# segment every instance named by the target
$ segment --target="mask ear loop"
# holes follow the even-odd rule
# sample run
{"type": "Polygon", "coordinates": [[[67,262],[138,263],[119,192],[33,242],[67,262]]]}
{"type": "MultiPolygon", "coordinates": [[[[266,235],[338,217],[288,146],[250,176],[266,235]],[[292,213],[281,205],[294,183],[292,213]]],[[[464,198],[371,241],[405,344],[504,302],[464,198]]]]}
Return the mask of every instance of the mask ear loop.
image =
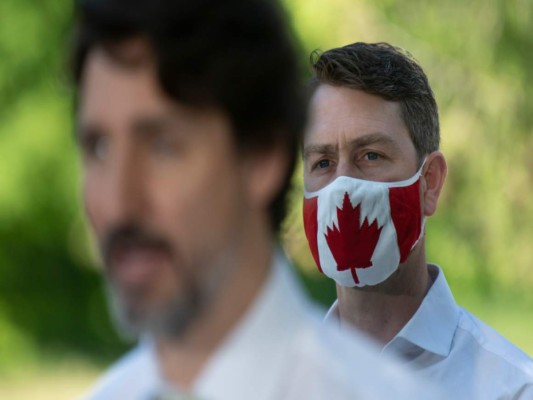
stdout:
{"type": "MultiPolygon", "coordinates": [[[[411,252],[418,243],[419,243],[420,239],[424,236],[425,232],[426,218],[422,211],[422,209],[420,209],[421,217],[421,229],[419,237],[417,239],[413,245],[410,250],[411,252]]],[[[418,171],[417,170],[418,179],[420,180],[422,176],[422,172],[425,165],[427,161],[428,157],[426,156],[423,161],[418,171]]]]}
{"type": "Polygon", "coordinates": [[[425,165],[428,159],[427,155],[423,160],[420,167],[419,168],[417,172],[417,175],[422,176],[422,172],[425,165]]]}
{"type": "Polygon", "coordinates": [[[423,214],[422,216],[421,229],[420,234],[418,238],[412,246],[410,251],[412,251],[417,244],[418,244],[420,240],[424,235],[425,232],[426,218],[423,214]]]}

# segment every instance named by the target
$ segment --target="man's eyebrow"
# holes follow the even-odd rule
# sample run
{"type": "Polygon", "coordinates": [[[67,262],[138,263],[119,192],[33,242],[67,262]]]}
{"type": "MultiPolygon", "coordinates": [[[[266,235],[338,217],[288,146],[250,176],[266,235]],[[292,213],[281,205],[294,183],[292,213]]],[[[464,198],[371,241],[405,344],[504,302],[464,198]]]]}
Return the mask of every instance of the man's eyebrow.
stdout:
{"type": "Polygon", "coordinates": [[[164,114],[149,116],[140,116],[135,119],[132,124],[131,128],[134,134],[139,135],[143,135],[156,133],[168,130],[172,125],[172,120],[170,115],[164,114]]]}
{"type": "Polygon", "coordinates": [[[303,150],[303,154],[302,155],[304,160],[308,159],[312,154],[332,154],[336,152],[337,151],[337,147],[336,145],[328,144],[310,144],[312,145],[305,146],[303,150]]]}
{"type": "Polygon", "coordinates": [[[380,144],[390,146],[397,147],[397,143],[388,135],[378,132],[376,132],[354,139],[349,142],[352,147],[362,147],[375,144],[380,144]]]}
{"type": "MultiPolygon", "coordinates": [[[[378,132],[359,137],[352,140],[349,143],[352,148],[362,147],[370,145],[380,144],[393,147],[395,148],[398,147],[397,143],[388,135],[378,132]]],[[[337,150],[337,146],[330,144],[311,144],[304,147],[302,156],[304,160],[308,159],[311,155],[316,154],[334,154],[337,150]]]]}

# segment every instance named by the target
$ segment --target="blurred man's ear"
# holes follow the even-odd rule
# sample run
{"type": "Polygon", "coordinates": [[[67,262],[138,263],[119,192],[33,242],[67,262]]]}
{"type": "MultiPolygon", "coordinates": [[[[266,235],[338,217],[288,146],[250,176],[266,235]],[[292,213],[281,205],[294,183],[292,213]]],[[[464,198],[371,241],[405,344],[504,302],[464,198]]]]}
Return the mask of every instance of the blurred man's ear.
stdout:
{"type": "Polygon", "coordinates": [[[248,197],[252,206],[256,208],[267,210],[279,192],[284,182],[289,162],[289,156],[287,153],[287,147],[281,143],[277,143],[264,150],[252,151],[247,154],[243,168],[245,168],[244,175],[246,183],[248,197]]]}
{"type": "Polygon", "coordinates": [[[447,173],[447,164],[444,156],[439,150],[431,153],[428,157],[422,173],[422,184],[424,216],[430,216],[434,214],[437,208],[438,200],[440,196],[441,190],[444,184],[447,173]]]}

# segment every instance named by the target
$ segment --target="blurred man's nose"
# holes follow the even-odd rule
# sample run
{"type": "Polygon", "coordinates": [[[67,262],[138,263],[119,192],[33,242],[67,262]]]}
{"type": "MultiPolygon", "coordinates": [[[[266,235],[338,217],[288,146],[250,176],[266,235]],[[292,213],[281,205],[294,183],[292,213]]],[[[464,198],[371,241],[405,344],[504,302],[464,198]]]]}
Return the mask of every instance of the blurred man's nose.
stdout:
{"type": "Polygon", "coordinates": [[[141,216],[146,206],[146,195],[144,191],[143,178],[143,164],[133,149],[129,148],[117,149],[112,160],[109,163],[106,192],[107,199],[104,201],[108,208],[106,214],[112,223],[121,223],[138,220],[141,216]]]}

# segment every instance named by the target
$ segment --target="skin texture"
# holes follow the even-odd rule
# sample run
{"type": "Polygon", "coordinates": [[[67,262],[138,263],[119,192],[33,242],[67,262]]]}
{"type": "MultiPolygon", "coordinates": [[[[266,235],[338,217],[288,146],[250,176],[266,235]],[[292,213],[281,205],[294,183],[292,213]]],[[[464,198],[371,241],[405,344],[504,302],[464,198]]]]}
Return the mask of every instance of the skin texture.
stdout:
{"type": "Polygon", "coordinates": [[[78,120],[78,129],[83,168],[83,198],[89,223],[100,246],[108,283],[119,314],[136,333],[150,333],[155,338],[163,374],[171,381],[185,388],[190,386],[208,358],[246,311],[268,275],[274,239],[270,228],[267,209],[280,187],[287,164],[286,153],[276,146],[259,153],[243,152],[236,147],[231,131],[231,123],[223,113],[215,109],[195,109],[168,98],[161,90],[155,74],[155,66],[148,44],[141,39],[124,43],[116,50],[128,63],[118,62],[101,48],[95,48],[89,54],[82,82],[78,120]],[[130,236],[118,234],[127,230],[136,232],[130,236]]]}
{"type": "MultiPolygon", "coordinates": [[[[318,191],[339,176],[346,176],[368,180],[386,182],[402,181],[413,176],[420,166],[415,148],[405,124],[401,117],[399,104],[362,91],[323,84],[314,93],[311,104],[311,121],[305,136],[303,149],[304,165],[304,183],[307,191],[318,191]]],[[[386,280],[378,285],[359,288],[347,288],[337,285],[341,323],[355,326],[369,334],[382,343],[387,343],[397,334],[417,310],[431,284],[426,264],[424,238],[421,238],[404,264],[386,280]]],[[[424,215],[429,216],[435,212],[440,192],[446,176],[446,163],[443,155],[437,151],[428,155],[422,171],[421,184],[421,204],[424,215]]]]}

